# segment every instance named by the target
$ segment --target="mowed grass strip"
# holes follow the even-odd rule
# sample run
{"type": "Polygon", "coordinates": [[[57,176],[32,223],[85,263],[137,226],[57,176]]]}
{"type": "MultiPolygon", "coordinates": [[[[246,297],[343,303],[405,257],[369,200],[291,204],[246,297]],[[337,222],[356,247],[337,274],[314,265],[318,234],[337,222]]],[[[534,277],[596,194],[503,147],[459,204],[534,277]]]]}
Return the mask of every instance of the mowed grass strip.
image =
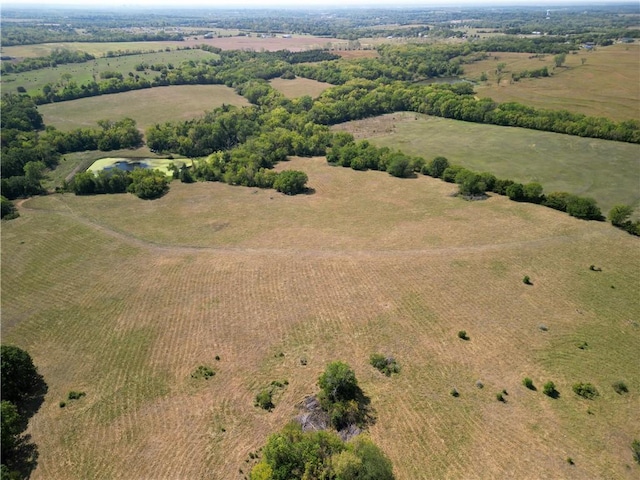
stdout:
{"type": "Polygon", "coordinates": [[[542,184],[546,192],[563,191],[595,198],[605,215],[614,204],[631,204],[637,211],[640,206],[640,191],[637,186],[640,176],[640,145],[572,136],[526,129],[486,125],[407,113],[397,113],[365,120],[345,123],[334,128],[353,132],[359,138],[369,138],[375,144],[422,157],[428,161],[437,156],[445,156],[451,163],[461,165],[477,172],[490,172],[500,178],[505,178],[524,183],[536,181],[542,184]]]}
{"type": "Polygon", "coordinates": [[[551,109],[561,109],[592,116],[609,118],[617,121],[632,120],[640,121],[640,43],[618,44],[607,47],[599,47],[592,51],[581,50],[576,54],[567,55],[566,62],[562,67],[554,68],[553,55],[548,55],[541,59],[531,58],[529,54],[498,53],[488,59],[480,62],[464,65],[465,77],[479,81],[481,72],[486,72],[490,80],[475,86],[479,97],[489,97],[500,102],[517,102],[538,108],[551,109]],[[544,67],[548,65],[551,76],[546,78],[523,79],[517,82],[510,82],[511,74],[544,67]],[[506,63],[503,80],[497,85],[495,70],[499,63],[506,63]]]}
{"type": "Polygon", "coordinates": [[[326,83],[304,78],[298,78],[290,80],[278,78],[270,81],[271,86],[285,95],[286,97],[291,99],[300,97],[306,95],[316,98],[325,90],[333,85],[326,83]]]}
{"type": "Polygon", "coordinates": [[[537,478],[634,478],[629,443],[640,434],[633,407],[639,401],[640,377],[631,362],[640,345],[632,320],[639,307],[637,240],[605,223],[583,222],[546,208],[494,197],[482,202],[467,202],[449,195],[456,187],[430,178],[398,179],[381,172],[360,172],[327,165],[325,159],[294,159],[277,167],[305,170],[316,193],[292,197],[269,191],[213,183],[173,184],[167,196],[149,203],[127,194],[87,197],[51,195],[25,201],[19,218],[2,224],[3,340],[29,350],[50,388],[28,431],[40,454],[32,479],[129,478],[236,478],[249,470],[248,456],[300,411],[295,405],[318,390],[316,379],[330,360],[346,360],[355,370],[363,391],[370,397],[377,417],[370,434],[392,460],[398,480],[437,478],[537,478]],[[256,393],[275,378],[290,382],[270,414],[253,406],[256,393]],[[403,367],[399,375],[386,378],[368,364],[373,351],[393,355],[403,367]],[[594,382],[603,395],[588,405],[569,390],[576,381],[594,382]],[[189,374],[201,364],[213,366],[216,376],[196,382],[189,374]],[[631,392],[623,397],[605,389],[622,374],[631,392]],[[70,389],[86,391],[86,397],[61,409],[58,404],[70,389]],[[562,395],[556,401],[541,394],[540,386],[554,379],[562,395]],[[523,377],[532,377],[539,391],[533,392],[520,385],[523,377]],[[584,338],[593,350],[571,349],[572,341],[584,338]],[[494,398],[503,388],[508,391],[506,404],[494,398]],[[466,330],[470,341],[459,340],[457,331],[466,330]],[[530,275],[533,286],[521,283],[524,274],[530,275]],[[603,268],[601,272],[589,271],[591,263],[603,268]],[[454,386],[461,396],[449,395],[454,386]]]}
{"type": "Polygon", "coordinates": [[[232,88],[221,85],[184,85],[178,86],[159,87],[115,94],[98,96],[38,106],[38,110],[43,116],[45,124],[66,131],[76,128],[97,127],[97,121],[103,119],[117,120],[127,117],[135,119],[140,130],[144,130],[152,125],[169,121],[182,121],[201,116],[206,112],[223,105],[245,106],[250,104],[245,98],[237,95],[232,88]]]}

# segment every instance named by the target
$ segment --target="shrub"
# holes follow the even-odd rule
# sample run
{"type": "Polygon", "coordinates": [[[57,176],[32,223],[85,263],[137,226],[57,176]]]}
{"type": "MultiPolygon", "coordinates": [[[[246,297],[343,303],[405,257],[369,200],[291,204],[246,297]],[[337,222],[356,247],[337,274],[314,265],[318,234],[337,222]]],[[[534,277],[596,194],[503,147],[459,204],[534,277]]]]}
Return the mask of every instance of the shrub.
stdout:
{"type": "Polygon", "coordinates": [[[483,382],[479,380],[477,380],[475,384],[477,388],[482,389],[484,386],[483,382]]]}
{"type": "Polygon", "coordinates": [[[628,388],[626,384],[622,381],[617,381],[612,384],[613,389],[616,393],[621,394],[628,393],[628,388]]]}
{"type": "Polygon", "coordinates": [[[60,401],[59,403],[59,407],[62,408],[64,408],[66,406],[66,402],[64,401],[60,401]]]}
{"type": "Polygon", "coordinates": [[[370,356],[370,364],[381,372],[388,376],[389,376],[393,373],[399,373],[400,368],[396,361],[393,357],[385,356],[379,353],[375,353],[370,356]]]}
{"type": "Polygon", "coordinates": [[[220,361],[220,356],[218,355],[216,355],[215,358],[216,361],[220,361]]]}
{"type": "Polygon", "coordinates": [[[70,391],[68,394],[68,400],[76,400],[81,398],[86,395],[86,393],[82,391],[70,391]]]}
{"type": "Polygon", "coordinates": [[[263,409],[268,411],[272,410],[275,406],[273,403],[273,394],[272,389],[266,388],[259,392],[256,396],[255,405],[263,409]]]}
{"type": "Polygon", "coordinates": [[[469,336],[468,338],[467,333],[465,330],[459,330],[457,334],[458,338],[462,339],[463,340],[469,340],[469,336]]]}
{"type": "Polygon", "coordinates": [[[427,174],[435,178],[441,178],[444,172],[450,165],[448,161],[445,157],[439,156],[432,159],[426,167],[426,173],[424,168],[422,172],[427,174]]]}
{"type": "Polygon", "coordinates": [[[557,398],[558,396],[558,392],[555,387],[555,385],[553,381],[549,381],[544,384],[543,389],[543,393],[548,396],[552,398],[557,398]]]}
{"type": "Polygon", "coordinates": [[[165,194],[169,188],[169,183],[165,174],[162,171],[146,169],[136,168],[130,173],[131,183],[126,190],[142,199],[153,199],[158,198],[165,194]]]}
{"type": "Polygon", "coordinates": [[[0,196],[1,214],[0,218],[9,220],[10,219],[18,218],[19,214],[16,209],[16,208],[12,202],[3,196],[0,196]]]}
{"type": "Polygon", "coordinates": [[[584,398],[588,399],[592,399],[599,395],[598,391],[592,384],[588,383],[584,383],[580,382],[573,385],[572,390],[578,395],[584,398]]]}
{"type": "Polygon", "coordinates": [[[570,215],[577,218],[587,220],[602,220],[603,218],[600,210],[595,200],[591,198],[579,197],[571,194],[567,199],[566,208],[566,212],[570,215]]]}
{"type": "Polygon", "coordinates": [[[500,392],[496,394],[496,399],[501,402],[505,402],[506,401],[502,392],[500,392]]]}
{"type": "Polygon", "coordinates": [[[634,460],[639,464],[640,464],[640,440],[637,440],[637,439],[632,442],[631,447],[633,455],[634,460]]]}
{"type": "Polygon", "coordinates": [[[293,170],[285,170],[280,172],[274,181],[272,186],[278,191],[290,195],[300,194],[306,190],[306,182],[308,181],[308,177],[304,172],[293,170]]]}
{"type": "Polygon", "coordinates": [[[575,464],[572,458],[568,456],[566,460],[568,464],[573,465],[575,464]]]}
{"type": "Polygon", "coordinates": [[[200,378],[209,379],[209,378],[214,376],[216,374],[215,373],[211,368],[206,366],[200,365],[191,374],[192,379],[193,378],[200,378]]]}
{"type": "Polygon", "coordinates": [[[536,388],[531,378],[527,377],[525,377],[522,382],[523,385],[528,389],[532,390],[536,390],[536,388]]]}
{"type": "Polygon", "coordinates": [[[450,395],[457,398],[458,396],[459,398],[459,393],[457,389],[455,388],[454,388],[450,391],[450,395]]]}
{"type": "Polygon", "coordinates": [[[533,285],[531,281],[529,276],[525,275],[522,280],[524,284],[529,285],[533,285]]]}

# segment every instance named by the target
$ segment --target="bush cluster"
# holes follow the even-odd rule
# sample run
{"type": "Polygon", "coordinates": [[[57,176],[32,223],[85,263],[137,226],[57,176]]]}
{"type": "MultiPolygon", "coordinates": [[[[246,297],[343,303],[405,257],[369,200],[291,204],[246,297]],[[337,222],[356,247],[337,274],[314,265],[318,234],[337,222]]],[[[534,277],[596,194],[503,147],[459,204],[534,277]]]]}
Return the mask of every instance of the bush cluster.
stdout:
{"type": "Polygon", "coordinates": [[[199,378],[208,379],[214,376],[215,375],[215,371],[209,367],[208,366],[200,365],[191,373],[191,377],[196,379],[199,378]]]}
{"type": "Polygon", "coordinates": [[[588,399],[592,399],[599,395],[599,393],[595,387],[590,383],[585,383],[581,382],[573,385],[572,390],[578,395],[584,398],[588,399]]]}
{"type": "Polygon", "coordinates": [[[400,366],[393,357],[383,355],[378,353],[375,353],[370,356],[370,364],[381,372],[388,376],[389,376],[393,373],[400,373],[400,366]]]}

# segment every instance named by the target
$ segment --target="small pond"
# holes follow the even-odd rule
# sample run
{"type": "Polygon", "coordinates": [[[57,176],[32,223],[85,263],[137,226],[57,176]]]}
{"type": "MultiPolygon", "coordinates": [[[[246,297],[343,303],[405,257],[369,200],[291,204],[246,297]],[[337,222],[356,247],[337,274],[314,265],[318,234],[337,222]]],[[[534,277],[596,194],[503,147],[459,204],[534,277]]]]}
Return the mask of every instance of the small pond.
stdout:
{"type": "Polygon", "coordinates": [[[183,165],[192,166],[192,161],[188,159],[170,159],[148,158],[121,158],[107,157],[96,161],[87,169],[95,174],[103,170],[107,171],[115,169],[126,171],[132,171],[136,168],[143,168],[156,169],[162,171],[169,176],[173,173],[169,170],[173,164],[180,169],[183,165]]]}

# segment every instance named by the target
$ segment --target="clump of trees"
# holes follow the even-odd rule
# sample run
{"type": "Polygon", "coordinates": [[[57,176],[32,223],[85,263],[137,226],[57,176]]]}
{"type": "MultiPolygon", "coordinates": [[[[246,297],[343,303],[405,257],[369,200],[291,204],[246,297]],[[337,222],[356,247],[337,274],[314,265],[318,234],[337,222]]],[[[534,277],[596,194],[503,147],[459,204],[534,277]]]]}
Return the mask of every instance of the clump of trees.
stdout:
{"type": "Polygon", "coordinates": [[[0,350],[1,361],[0,370],[2,388],[0,392],[1,404],[1,440],[2,478],[28,478],[30,472],[35,468],[37,456],[37,447],[21,435],[26,428],[29,418],[39,409],[48,388],[41,375],[39,375],[31,357],[26,351],[18,347],[10,345],[1,345],[0,350]]]}
{"type": "Polygon", "coordinates": [[[323,410],[328,413],[331,425],[338,430],[354,425],[363,426],[366,422],[368,413],[367,408],[368,400],[364,395],[358,384],[354,371],[344,362],[336,361],[329,364],[317,382],[321,390],[317,397],[323,410]]]}
{"type": "Polygon", "coordinates": [[[298,423],[290,423],[279,432],[270,436],[262,451],[262,459],[251,469],[250,480],[290,480],[320,478],[340,480],[356,479],[367,480],[390,480],[394,478],[392,464],[380,449],[368,437],[360,435],[348,442],[344,442],[335,433],[326,431],[316,431],[304,432],[298,423]]]}
{"type": "Polygon", "coordinates": [[[117,169],[100,171],[97,175],[90,171],[86,171],[75,175],[70,186],[71,190],[77,195],[112,194],[130,192],[142,199],[153,199],[158,198],[165,194],[169,188],[169,178],[162,172],[158,170],[136,168],[130,172],[117,169]]]}

